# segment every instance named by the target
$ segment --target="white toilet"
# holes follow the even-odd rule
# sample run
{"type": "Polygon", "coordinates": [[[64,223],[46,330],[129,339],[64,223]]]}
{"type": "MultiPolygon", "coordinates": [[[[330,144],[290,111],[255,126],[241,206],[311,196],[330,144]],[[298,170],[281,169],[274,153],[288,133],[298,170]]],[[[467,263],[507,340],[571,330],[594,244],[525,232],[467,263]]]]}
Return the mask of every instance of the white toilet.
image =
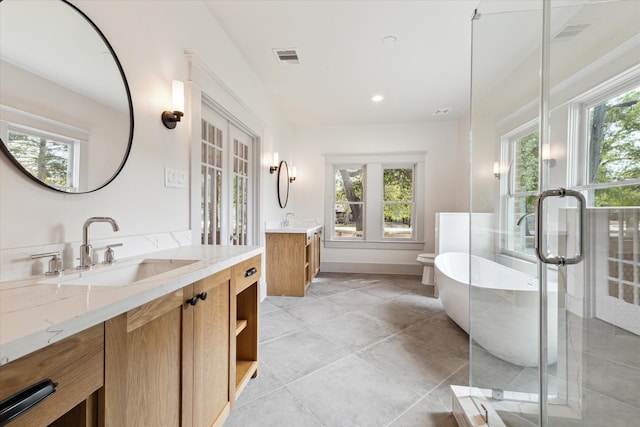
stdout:
{"type": "Polygon", "coordinates": [[[433,272],[435,253],[422,253],[424,254],[419,254],[416,260],[422,265],[423,265],[422,284],[427,285],[434,285],[434,270],[433,272]]]}

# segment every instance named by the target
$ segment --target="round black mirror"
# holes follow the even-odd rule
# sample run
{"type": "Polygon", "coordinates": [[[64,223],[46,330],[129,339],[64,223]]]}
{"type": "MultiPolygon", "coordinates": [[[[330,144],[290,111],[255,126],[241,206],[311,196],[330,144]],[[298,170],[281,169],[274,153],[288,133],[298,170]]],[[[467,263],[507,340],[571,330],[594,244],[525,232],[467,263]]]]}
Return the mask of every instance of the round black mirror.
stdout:
{"type": "Polygon", "coordinates": [[[0,5],[0,118],[0,148],[16,167],[32,180],[48,188],[65,193],[88,193],[106,186],[119,174],[129,154],[133,136],[133,111],[129,87],[121,65],[111,46],[102,33],[86,15],[67,1],[45,1],[1,0],[0,5]]]}
{"type": "Polygon", "coordinates": [[[289,179],[289,172],[288,167],[286,161],[282,160],[279,164],[277,183],[277,193],[279,206],[282,208],[286,207],[288,201],[290,180],[289,179]]]}

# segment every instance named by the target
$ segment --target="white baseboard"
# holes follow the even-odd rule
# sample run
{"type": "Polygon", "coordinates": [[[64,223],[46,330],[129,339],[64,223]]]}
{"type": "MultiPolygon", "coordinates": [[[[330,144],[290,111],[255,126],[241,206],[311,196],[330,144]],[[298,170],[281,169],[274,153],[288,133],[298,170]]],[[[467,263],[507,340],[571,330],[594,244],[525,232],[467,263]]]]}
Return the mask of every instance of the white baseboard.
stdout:
{"type": "Polygon", "coordinates": [[[393,264],[371,263],[336,262],[335,262],[321,262],[320,271],[325,272],[358,273],[398,274],[422,276],[423,266],[419,264],[393,264]]]}

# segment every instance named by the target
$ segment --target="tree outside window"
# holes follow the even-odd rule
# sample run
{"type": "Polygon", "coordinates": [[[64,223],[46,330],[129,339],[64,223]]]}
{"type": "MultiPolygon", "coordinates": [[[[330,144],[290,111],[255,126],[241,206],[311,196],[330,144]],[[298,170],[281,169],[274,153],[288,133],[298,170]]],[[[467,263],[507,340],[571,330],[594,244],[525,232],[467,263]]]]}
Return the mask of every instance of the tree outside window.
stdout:
{"type": "Polygon", "coordinates": [[[364,229],[363,225],[364,219],[364,191],[363,193],[365,175],[363,167],[352,168],[342,167],[336,167],[335,172],[335,196],[334,237],[341,237],[362,238],[364,229]]]}
{"type": "Polygon", "coordinates": [[[383,174],[383,206],[384,215],[383,236],[386,238],[412,238],[412,223],[414,203],[413,184],[414,171],[413,168],[385,168],[383,174]]]}
{"type": "Polygon", "coordinates": [[[539,187],[538,168],[539,144],[539,132],[535,131],[510,141],[510,160],[511,168],[509,176],[511,180],[509,184],[511,190],[507,195],[507,250],[533,255],[534,251],[535,218],[533,214],[535,210],[535,202],[539,187]]]}
{"type": "Polygon", "coordinates": [[[48,185],[62,189],[71,187],[73,182],[72,175],[72,155],[73,147],[72,143],[52,139],[47,137],[9,129],[7,148],[10,152],[29,173],[48,185]]]}
{"type": "Polygon", "coordinates": [[[606,207],[640,206],[640,185],[636,180],[640,179],[640,86],[588,109],[589,125],[589,149],[588,184],[595,185],[601,184],[620,183],[620,186],[595,189],[592,199],[593,206],[606,207]]]}

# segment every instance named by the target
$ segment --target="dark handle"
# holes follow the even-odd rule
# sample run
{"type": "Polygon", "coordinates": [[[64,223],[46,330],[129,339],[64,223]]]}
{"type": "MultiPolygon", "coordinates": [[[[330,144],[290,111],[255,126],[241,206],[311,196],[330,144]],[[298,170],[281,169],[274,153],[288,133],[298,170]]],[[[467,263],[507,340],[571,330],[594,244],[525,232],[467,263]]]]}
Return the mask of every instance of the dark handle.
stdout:
{"type": "Polygon", "coordinates": [[[39,382],[7,398],[0,402],[0,426],[4,426],[36,405],[53,393],[54,393],[58,384],[49,379],[39,382]]]}
{"type": "Polygon", "coordinates": [[[198,300],[203,300],[203,301],[207,299],[207,292],[203,292],[191,298],[186,300],[186,303],[190,305],[195,306],[198,302],[198,300]]]}
{"type": "Polygon", "coordinates": [[[244,272],[246,273],[243,275],[246,277],[248,277],[253,275],[258,272],[256,267],[253,267],[244,272]]]}

